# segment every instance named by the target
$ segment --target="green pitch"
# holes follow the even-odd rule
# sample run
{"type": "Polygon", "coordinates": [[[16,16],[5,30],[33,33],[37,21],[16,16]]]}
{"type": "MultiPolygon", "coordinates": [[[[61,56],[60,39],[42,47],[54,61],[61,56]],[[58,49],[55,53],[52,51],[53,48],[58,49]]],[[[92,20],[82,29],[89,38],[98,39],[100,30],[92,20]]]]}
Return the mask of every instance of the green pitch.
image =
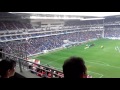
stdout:
{"type": "Polygon", "coordinates": [[[120,40],[113,40],[105,39],[102,39],[98,40],[86,43],[86,44],[81,44],[83,45],[73,47],[66,49],[52,52],[44,55],[40,55],[33,57],[31,57],[37,59],[41,61],[41,64],[48,64],[60,70],[62,70],[62,66],[64,61],[65,60],[71,56],[77,56],[82,57],[85,61],[88,71],[88,74],[93,76],[93,78],[120,78],[120,49],[119,51],[120,44],[120,40]],[[85,49],[85,46],[88,44],[92,44],[93,42],[95,45],[95,46],[85,49]],[[101,46],[104,46],[104,48],[101,48],[101,46]]]}

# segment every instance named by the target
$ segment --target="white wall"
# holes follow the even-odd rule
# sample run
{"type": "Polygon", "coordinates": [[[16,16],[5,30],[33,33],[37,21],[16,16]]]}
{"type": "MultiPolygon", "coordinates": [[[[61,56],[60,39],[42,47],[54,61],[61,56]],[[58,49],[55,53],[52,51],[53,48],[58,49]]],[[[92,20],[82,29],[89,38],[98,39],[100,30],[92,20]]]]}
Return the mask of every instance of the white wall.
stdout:
{"type": "Polygon", "coordinates": [[[49,27],[53,26],[54,27],[54,26],[63,26],[64,25],[64,21],[63,20],[49,20],[48,18],[47,20],[40,20],[40,19],[39,20],[31,20],[31,22],[33,26],[37,26],[38,25],[37,22],[41,22],[41,26],[43,26],[43,27],[47,25],[49,27]],[[58,25],[52,25],[52,24],[58,24],[58,25]],[[42,24],[43,24],[43,25],[42,24]],[[45,24],[45,25],[44,25],[45,24]]]}

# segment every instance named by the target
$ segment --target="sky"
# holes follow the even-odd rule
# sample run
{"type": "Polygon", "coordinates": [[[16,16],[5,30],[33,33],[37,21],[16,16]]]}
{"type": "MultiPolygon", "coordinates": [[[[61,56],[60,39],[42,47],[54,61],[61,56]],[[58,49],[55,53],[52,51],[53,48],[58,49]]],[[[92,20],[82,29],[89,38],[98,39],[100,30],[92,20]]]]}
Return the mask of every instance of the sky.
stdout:
{"type": "Polygon", "coordinates": [[[13,12],[16,13],[28,13],[41,14],[53,14],[66,15],[77,15],[80,16],[78,15],[83,16],[96,16],[101,17],[115,15],[120,15],[120,12],[13,12]]]}

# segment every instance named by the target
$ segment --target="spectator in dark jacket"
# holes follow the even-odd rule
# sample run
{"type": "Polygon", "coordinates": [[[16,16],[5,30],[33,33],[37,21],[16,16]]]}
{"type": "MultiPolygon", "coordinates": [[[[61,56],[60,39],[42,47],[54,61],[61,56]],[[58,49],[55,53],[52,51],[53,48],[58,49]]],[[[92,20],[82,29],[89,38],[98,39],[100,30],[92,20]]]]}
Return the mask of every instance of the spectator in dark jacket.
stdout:
{"type": "Polygon", "coordinates": [[[9,60],[5,59],[5,60],[0,61],[0,74],[1,78],[9,78],[13,76],[14,76],[15,72],[15,70],[16,62],[13,60],[9,60]]]}
{"type": "Polygon", "coordinates": [[[83,59],[79,57],[72,57],[68,59],[64,62],[63,67],[64,78],[87,78],[87,74],[86,73],[87,69],[85,65],[85,63],[83,59]]]}

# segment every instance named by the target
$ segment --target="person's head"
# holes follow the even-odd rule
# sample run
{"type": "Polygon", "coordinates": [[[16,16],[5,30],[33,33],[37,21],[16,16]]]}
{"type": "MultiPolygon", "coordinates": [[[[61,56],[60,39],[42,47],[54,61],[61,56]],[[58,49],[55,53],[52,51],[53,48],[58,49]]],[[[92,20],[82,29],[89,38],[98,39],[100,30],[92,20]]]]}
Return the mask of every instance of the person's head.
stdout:
{"type": "Polygon", "coordinates": [[[14,76],[15,72],[15,70],[16,62],[13,60],[9,60],[5,59],[1,61],[0,62],[0,76],[3,78],[8,78],[14,76]]]}
{"type": "Polygon", "coordinates": [[[65,61],[63,65],[63,68],[64,78],[84,78],[85,75],[86,77],[86,73],[87,69],[85,65],[85,63],[83,59],[79,57],[71,57],[65,61]]]}

